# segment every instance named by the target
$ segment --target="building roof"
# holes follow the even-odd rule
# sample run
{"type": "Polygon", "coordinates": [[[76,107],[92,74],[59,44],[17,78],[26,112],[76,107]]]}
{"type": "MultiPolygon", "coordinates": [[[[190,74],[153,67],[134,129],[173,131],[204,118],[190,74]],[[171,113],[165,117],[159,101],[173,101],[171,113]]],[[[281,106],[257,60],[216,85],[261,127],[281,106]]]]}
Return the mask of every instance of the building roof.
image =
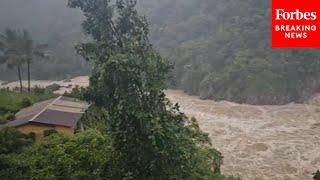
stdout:
{"type": "Polygon", "coordinates": [[[75,128],[78,122],[82,115],[88,107],[88,104],[82,101],[72,98],[60,96],[60,97],[37,103],[30,107],[23,109],[16,114],[16,119],[13,121],[7,123],[6,126],[13,127],[24,125],[30,123],[36,124],[40,124],[52,126],[62,126],[71,128],[75,128]]]}

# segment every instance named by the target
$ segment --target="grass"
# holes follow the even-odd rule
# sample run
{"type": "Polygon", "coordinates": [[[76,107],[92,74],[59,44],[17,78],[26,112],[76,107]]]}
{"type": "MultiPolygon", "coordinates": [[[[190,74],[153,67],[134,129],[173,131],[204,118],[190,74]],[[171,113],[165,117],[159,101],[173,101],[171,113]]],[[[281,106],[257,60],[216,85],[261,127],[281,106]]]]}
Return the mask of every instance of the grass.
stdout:
{"type": "Polygon", "coordinates": [[[22,93],[5,89],[0,89],[0,124],[6,123],[9,120],[13,120],[14,118],[14,114],[18,112],[21,109],[29,106],[37,102],[49,99],[54,97],[56,96],[52,93],[43,89],[35,89],[30,93],[24,92],[22,93]]]}

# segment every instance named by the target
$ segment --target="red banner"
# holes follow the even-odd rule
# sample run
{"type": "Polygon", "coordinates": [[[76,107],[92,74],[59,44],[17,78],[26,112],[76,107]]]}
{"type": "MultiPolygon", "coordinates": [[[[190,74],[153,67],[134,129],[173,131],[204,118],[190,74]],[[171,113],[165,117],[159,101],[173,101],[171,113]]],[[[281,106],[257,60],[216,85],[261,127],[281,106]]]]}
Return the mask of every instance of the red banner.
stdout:
{"type": "Polygon", "coordinates": [[[271,28],[272,36],[272,47],[275,48],[320,48],[320,0],[272,0],[272,24],[271,28]]]}

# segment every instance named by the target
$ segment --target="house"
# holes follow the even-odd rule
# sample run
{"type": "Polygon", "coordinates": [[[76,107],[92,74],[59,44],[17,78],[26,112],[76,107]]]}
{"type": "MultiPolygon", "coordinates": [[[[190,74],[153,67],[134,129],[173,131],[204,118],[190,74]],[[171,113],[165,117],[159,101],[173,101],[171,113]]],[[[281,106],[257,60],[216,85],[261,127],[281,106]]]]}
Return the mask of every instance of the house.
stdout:
{"type": "Polygon", "coordinates": [[[45,132],[49,130],[54,130],[60,133],[70,135],[75,133],[75,130],[81,126],[81,122],[79,122],[83,114],[88,107],[88,104],[73,98],[65,97],[61,96],[56,98],[41,102],[27,108],[23,109],[16,114],[16,119],[6,124],[6,126],[18,128],[17,129],[21,132],[25,134],[33,134],[36,140],[41,140],[44,136],[45,132]]]}

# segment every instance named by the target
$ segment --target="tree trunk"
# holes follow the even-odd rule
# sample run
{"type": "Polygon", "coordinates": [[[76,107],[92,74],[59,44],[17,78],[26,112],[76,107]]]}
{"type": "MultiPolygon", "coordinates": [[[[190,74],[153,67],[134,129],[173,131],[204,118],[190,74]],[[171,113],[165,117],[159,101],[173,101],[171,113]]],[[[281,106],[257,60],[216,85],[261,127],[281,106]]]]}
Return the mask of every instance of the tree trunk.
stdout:
{"type": "Polygon", "coordinates": [[[28,78],[28,92],[30,93],[31,89],[30,85],[31,87],[30,83],[31,84],[30,80],[31,82],[30,77],[30,61],[28,58],[27,64],[28,78]]]}
{"type": "Polygon", "coordinates": [[[21,94],[23,90],[22,79],[21,72],[21,68],[19,64],[18,66],[18,73],[20,85],[20,90],[21,94]]]}

